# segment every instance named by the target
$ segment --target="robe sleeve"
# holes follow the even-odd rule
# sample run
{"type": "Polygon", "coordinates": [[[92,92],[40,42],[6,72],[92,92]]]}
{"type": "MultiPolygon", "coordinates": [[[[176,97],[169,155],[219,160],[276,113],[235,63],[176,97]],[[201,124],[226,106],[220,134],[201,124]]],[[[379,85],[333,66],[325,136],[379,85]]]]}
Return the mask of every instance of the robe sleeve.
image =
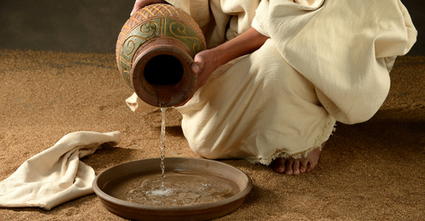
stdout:
{"type": "Polygon", "coordinates": [[[208,49],[219,45],[226,41],[226,29],[229,22],[231,16],[224,13],[221,7],[221,0],[167,0],[165,1],[181,9],[190,15],[198,24],[202,30],[206,39],[208,49]]]}
{"type": "Polygon", "coordinates": [[[269,1],[267,0],[262,0],[258,6],[256,10],[255,16],[252,22],[251,26],[255,29],[260,33],[265,36],[270,37],[270,36],[268,32],[268,17],[269,1]]]}
{"type": "Polygon", "coordinates": [[[253,24],[257,29],[268,33],[281,54],[290,65],[315,85],[318,97],[321,103],[332,116],[338,121],[349,124],[363,122],[371,118],[378,110],[388,94],[390,85],[389,71],[392,69],[396,56],[406,54],[410,49],[416,40],[417,32],[406,9],[399,0],[349,1],[325,0],[296,0],[295,2],[287,0],[270,0],[258,9],[253,24]]]}
{"type": "Polygon", "coordinates": [[[165,0],[169,3],[181,9],[186,12],[198,23],[202,30],[206,39],[208,48],[211,48],[219,45],[239,35],[250,28],[253,19],[255,15],[255,12],[261,0],[183,0],[165,0]]]}

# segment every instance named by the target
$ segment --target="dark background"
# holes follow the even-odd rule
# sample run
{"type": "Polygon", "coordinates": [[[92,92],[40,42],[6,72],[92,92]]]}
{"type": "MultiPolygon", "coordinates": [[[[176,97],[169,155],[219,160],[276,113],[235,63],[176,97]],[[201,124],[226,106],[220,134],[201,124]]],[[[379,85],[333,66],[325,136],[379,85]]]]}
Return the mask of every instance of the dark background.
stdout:
{"type": "MultiPolygon", "coordinates": [[[[0,0],[0,49],[21,49],[44,50],[71,52],[81,52],[114,53],[116,40],[119,32],[122,26],[129,17],[130,12],[135,0],[59,0],[0,0]]],[[[408,9],[415,25],[419,32],[418,41],[409,53],[411,55],[425,55],[424,48],[425,40],[422,35],[425,31],[425,0],[406,0],[402,2],[408,9]]]]}

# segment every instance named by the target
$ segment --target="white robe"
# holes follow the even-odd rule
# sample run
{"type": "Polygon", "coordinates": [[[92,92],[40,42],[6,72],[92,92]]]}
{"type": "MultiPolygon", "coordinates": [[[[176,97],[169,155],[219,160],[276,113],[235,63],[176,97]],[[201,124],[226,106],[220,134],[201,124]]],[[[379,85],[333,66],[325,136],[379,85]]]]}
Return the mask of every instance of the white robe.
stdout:
{"type": "MultiPolygon", "coordinates": [[[[254,163],[269,164],[278,157],[301,157],[327,140],[332,132],[336,121],[351,124],[367,121],[377,112],[388,94],[390,83],[389,74],[396,57],[408,52],[416,40],[417,33],[406,9],[399,0],[376,0],[372,1],[360,0],[345,1],[329,0],[256,0],[252,1],[242,0],[168,0],[168,2],[188,12],[200,25],[206,37],[208,47],[213,47],[233,38],[252,27],[270,38],[261,48],[251,54],[234,60],[218,68],[209,79],[205,86],[198,90],[187,104],[177,108],[183,115],[182,128],[192,150],[205,158],[244,158],[254,163]]],[[[126,101],[130,107],[145,106],[136,95],[126,101]]]]}

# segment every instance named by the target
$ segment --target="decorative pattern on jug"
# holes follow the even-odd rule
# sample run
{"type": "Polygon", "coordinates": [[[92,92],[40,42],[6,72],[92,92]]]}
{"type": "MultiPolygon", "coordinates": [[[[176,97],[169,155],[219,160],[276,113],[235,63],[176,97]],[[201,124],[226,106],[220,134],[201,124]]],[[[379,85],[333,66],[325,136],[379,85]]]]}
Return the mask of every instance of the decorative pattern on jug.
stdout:
{"type": "Polygon", "coordinates": [[[137,54],[138,48],[143,48],[145,44],[158,38],[171,38],[176,39],[183,43],[191,53],[190,56],[194,57],[195,54],[207,48],[204,37],[197,23],[186,13],[182,10],[173,6],[166,4],[156,4],[154,5],[149,5],[141,9],[128,19],[124,25],[118,37],[116,48],[116,57],[119,70],[122,76],[129,86],[132,87],[131,76],[132,65],[137,54]]]}

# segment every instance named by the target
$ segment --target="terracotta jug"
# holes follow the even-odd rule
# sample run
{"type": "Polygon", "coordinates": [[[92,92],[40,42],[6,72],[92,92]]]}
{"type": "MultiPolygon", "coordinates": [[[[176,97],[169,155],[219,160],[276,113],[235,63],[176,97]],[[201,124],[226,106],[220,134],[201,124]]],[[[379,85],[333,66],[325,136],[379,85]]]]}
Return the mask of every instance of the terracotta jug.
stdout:
{"type": "Polygon", "coordinates": [[[197,75],[191,71],[191,65],[195,54],[206,48],[205,39],[197,23],[186,13],[180,9],[168,4],[152,4],[141,9],[128,19],[122,28],[117,40],[116,49],[116,57],[119,70],[123,78],[142,100],[151,105],[166,107],[179,105],[192,96],[197,82],[197,75]]]}

